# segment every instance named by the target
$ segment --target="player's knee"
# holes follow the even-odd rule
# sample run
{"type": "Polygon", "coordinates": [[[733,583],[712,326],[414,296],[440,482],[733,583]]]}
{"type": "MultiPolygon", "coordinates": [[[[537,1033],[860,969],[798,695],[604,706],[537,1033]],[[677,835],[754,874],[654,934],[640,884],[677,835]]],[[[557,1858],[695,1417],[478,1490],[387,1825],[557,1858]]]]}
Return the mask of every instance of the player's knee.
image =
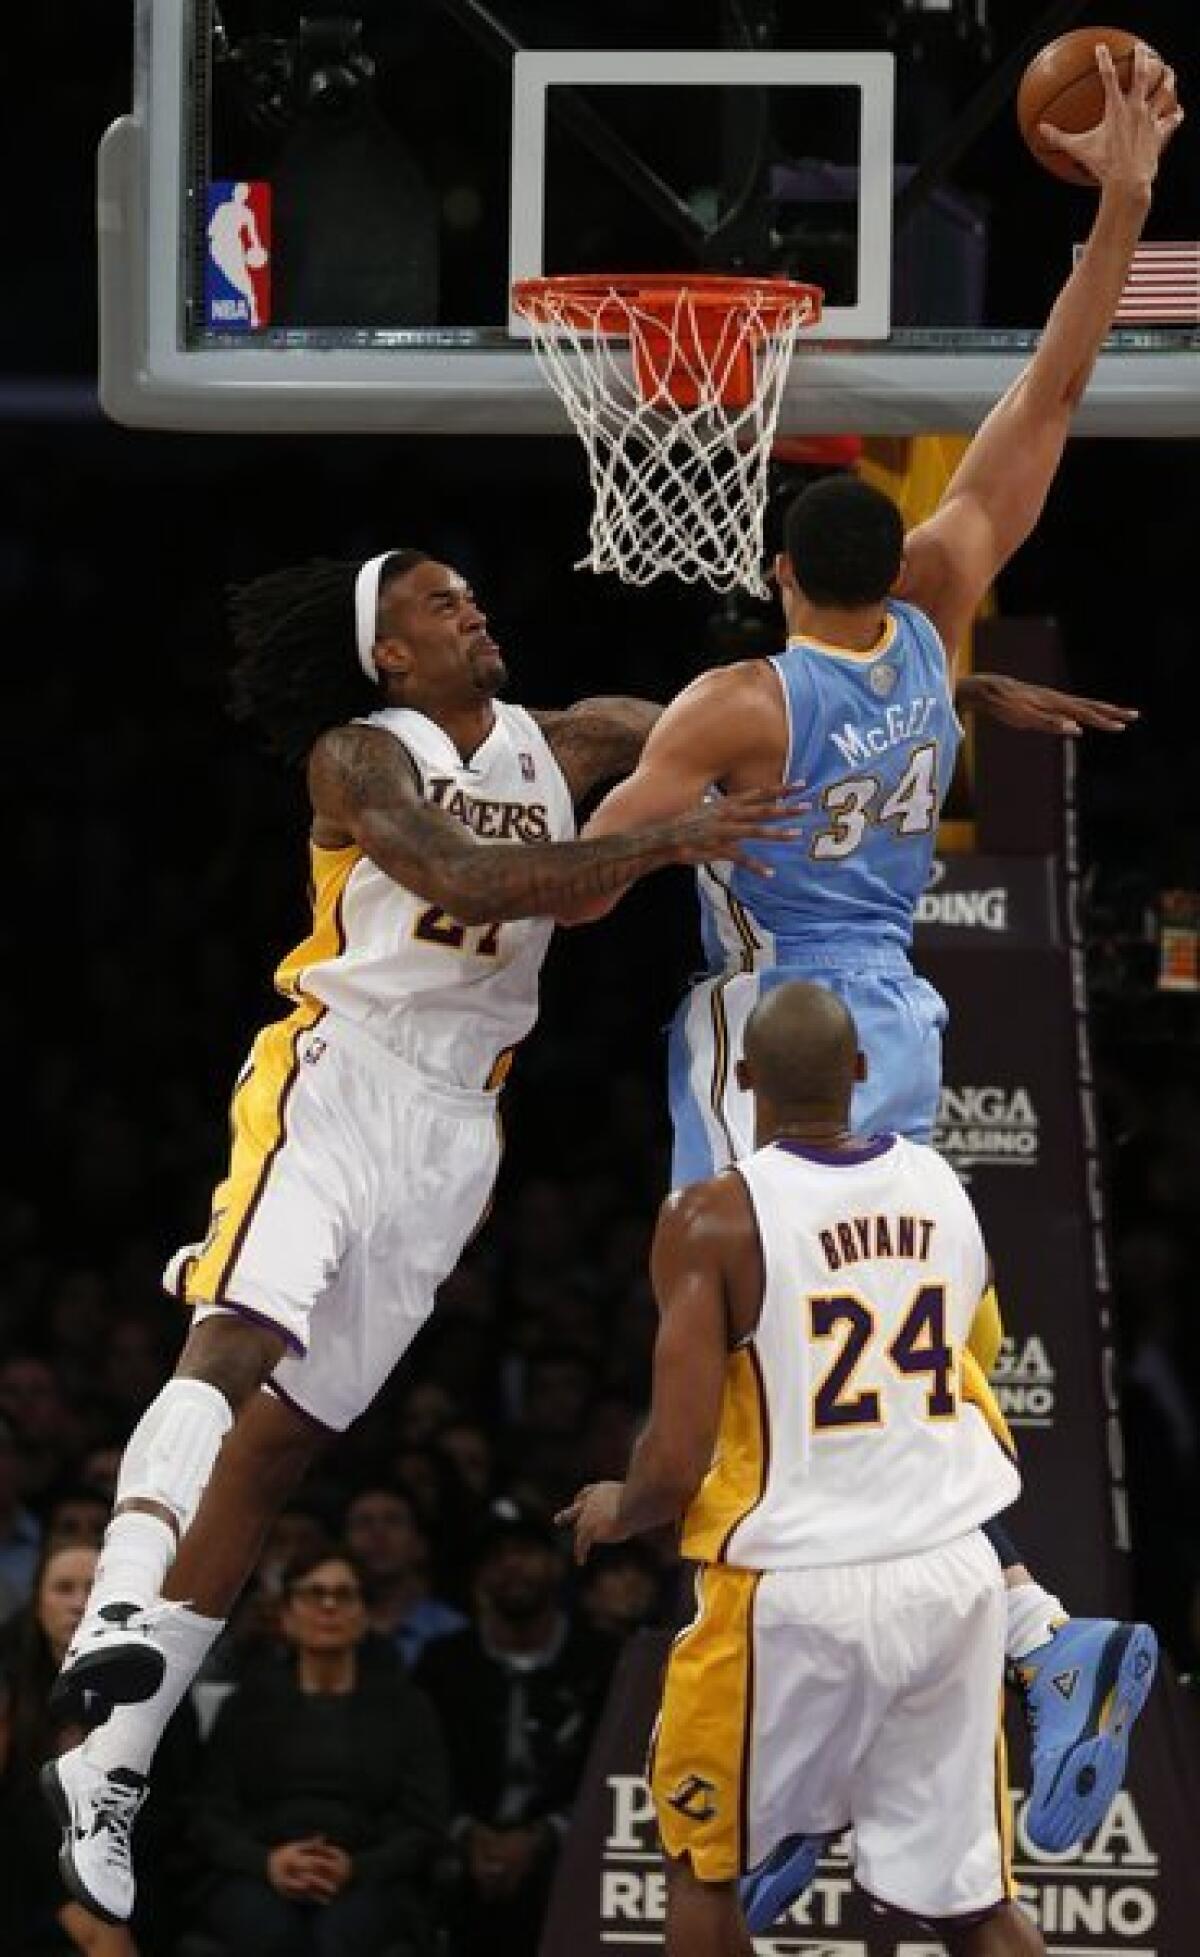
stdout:
{"type": "Polygon", "coordinates": [[[997,1946],[997,1954],[1003,1949],[1004,1957],[1046,1957],[1046,1946],[1039,1930],[1030,1917],[1017,1904],[1009,1904],[999,1913],[1004,1929],[1010,1940],[1002,1946],[997,1946]]]}
{"type": "Polygon", "coordinates": [[[335,1436],[269,1391],[253,1394],[240,1416],[230,1441],[228,1468],[244,1490],[252,1491],[265,1509],[274,1509],[286,1503],[318,1454],[335,1436]]]}
{"type": "Polygon", "coordinates": [[[271,1373],[287,1351],[287,1342],[282,1332],[231,1313],[220,1313],[194,1322],[176,1368],[177,1377],[203,1380],[225,1396],[235,1413],[271,1373]]]}
{"type": "Polygon", "coordinates": [[[980,1922],[958,1933],[945,1932],[945,1940],[952,1957],[1046,1957],[1046,1947],[1039,1931],[1029,1916],[1017,1904],[1005,1903],[980,1922]]]}
{"type": "Polygon", "coordinates": [[[170,1379],[141,1417],[123,1452],[116,1488],[116,1508],[147,1507],[163,1519],[170,1518],[179,1533],[188,1529],[233,1422],[232,1408],[220,1389],[207,1380],[196,1376],[170,1379]]]}

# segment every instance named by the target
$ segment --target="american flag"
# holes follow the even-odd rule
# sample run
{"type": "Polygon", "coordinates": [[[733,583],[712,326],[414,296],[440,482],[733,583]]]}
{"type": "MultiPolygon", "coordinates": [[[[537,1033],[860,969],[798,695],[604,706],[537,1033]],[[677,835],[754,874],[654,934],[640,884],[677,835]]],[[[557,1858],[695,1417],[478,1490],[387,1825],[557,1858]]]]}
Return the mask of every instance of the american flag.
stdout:
{"type": "MultiPolygon", "coordinates": [[[[1200,244],[1193,242],[1152,242],[1140,245],[1135,251],[1129,275],[1114,317],[1116,326],[1161,323],[1200,323],[1200,244]]],[[[1076,245],[1075,256],[1077,261],[1083,247],[1076,245]]]]}

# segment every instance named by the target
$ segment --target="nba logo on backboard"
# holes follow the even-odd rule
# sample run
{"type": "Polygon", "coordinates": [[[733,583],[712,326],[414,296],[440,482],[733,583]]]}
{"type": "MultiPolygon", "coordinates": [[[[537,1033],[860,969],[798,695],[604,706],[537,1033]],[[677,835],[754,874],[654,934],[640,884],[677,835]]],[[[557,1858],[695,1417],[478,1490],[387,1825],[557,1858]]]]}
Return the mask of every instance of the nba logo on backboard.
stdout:
{"type": "Polygon", "coordinates": [[[208,185],[204,301],[207,328],[235,332],[253,332],[268,326],[271,313],[271,188],[268,182],[224,179],[208,185]]]}

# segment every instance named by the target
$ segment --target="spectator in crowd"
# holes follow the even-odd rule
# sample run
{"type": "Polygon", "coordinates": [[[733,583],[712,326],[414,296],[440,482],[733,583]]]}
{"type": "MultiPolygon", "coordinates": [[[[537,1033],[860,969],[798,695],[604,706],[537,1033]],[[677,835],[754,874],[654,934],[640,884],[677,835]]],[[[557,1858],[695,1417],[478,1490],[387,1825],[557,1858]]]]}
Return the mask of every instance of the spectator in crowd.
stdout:
{"type": "Polygon", "coordinates": [[[466,1489],[449,1456],[438,1447],[405,1445],[386,1456],[379,1483],[398,1488],[409,1497],[417,1522],[429,1547],[434,1591],[449,1598],[457,1596],[462,1584],[461,1547],[478,1533],[478,1504],[466,1489]]]}
{"type": "Polygon", "coordinates": [[[175,1928],[170,1903],[179,1870],[179,1802],[195,1761],[195,1730],[190,1707],[182,1707],[169,1728],[151,1776],[151,1792],[137,1825],[136,1844],[150,1874],[133,1925],[109,1926],[66,1893],[58,1874],[59,1827],[38,1793],[40,1763],[78,1741],[78,1729],[53,1723],[47,1709],[48,1691],[84,1609],[99,1553],[93,1544],[48,1539],[28,1605],[5,1627],[0,1643],[0,1664],[7,1686],[7,1710],[0,1733],[0,1855],[7,1873],[2,1947],[6,1957],[37,1957],[76,1949],[92,1957],[137,1957],[170,1949],[175,1928]]]}
{"type": "Polygon", "coordinates": [[[206,1872],[203,1906],[207,1923],[229,1957],[373,1957],[424,1957],[431,1951],[430,1876],[442,1843],[448,1813],[445,1749],[430,1705],[393,1662],[360,1663],[360,1648],[367,1631],[362,1572],[347,1550],[323,1547],[297,1558],[286,1573],[281,1624],[289,1655],[272,1667],[264,1666],[222,1706],[211,1739],[194,1831],[206,1872]]]}
{"type": "Polygon", "coordinates": [[[90,1448],[83,1457],[79,1468],[83,1484],[103,1495],[111,1507],[114,1500],[123,1446],[117,1442],[103,1442],[90,1448]]]}
{"type": "Polygon", "coordinates": [[[578,1593],[579,1614],[596,1632],[620,1642],[636,1629],[664,1621],[665,1568],[649,1542],[634,1539],[620,1544],[604,1545],[593,1551],[581,1575],[578,1593]]]}
{"type": "Polygon", "coordinates": [[[542,1493],[548,1515],[564,1504],[570,1482],[578,1480],[580,1436],[588,1422],[595,1390],[594,1369],[580,1354],[568,1348],[553,1348],[535,1354],[527,1365],[519,1423],[510,1436],[509,1463],[527,1485],[534,1484],[542,1493]]]}
{"type": "Polygon", "coordinates": [[[80,1485],[65,1488],[55,1496],[47,1515],[45,1529],[46,1542],[53,1544],[80,1543],[99,1548],[111,1511],[111,1502],[103,1490],[80,1485]]]}
{"type": "Polygon", "coordinates": [[[41,1528],[35,1517],[20,1499],[21,1465],[15,1430],[9,1420],[0,1413],[0,1621],[8,1617],[30,1597],[40,1552],[41,1528]]]}
{"type": "Polygon", "coordinates": [[[107,1285],[98,1271],[86,1268],[67,1269],[52,1286],[45,1306],[57,1374],[72,1393],[85,1394],[93,1387],[103,1351],[110,1310],[107,1285]]]}
{"type": "Polygon", "coordinates": [[[25,1500],[35,1505],[44,1500],[78,1454],[82,1438],[79,1422],[68,1405],[52,1364],[33,1353],[17,1352],[0,1364],[0,1410],[5,1414],[18,1442],[18,1474],[20,1491],[25,1500]]]}
{"type": "Polygon", "coordinates": [[[285,1507],[271,1525],[257,1565],[225,1629],[202,1671],[203,1685],[231,1686],[242,1682],[257,1664],[279,1657],[287,1650],[281,1623],[287,1570],[302,1558],[316,1558],[332,1548],[332,1535],[322,1514],[299,1496],[285,1507]]]}
{"type": "Polygon", "coordinates": [[[615,1647],[588,1627],[571,1622],[564,1602],[565,1573],[562,1549],[550,1525],[516,1514],[495,1518],[479,1550],[474,1583],[475,1620],[470,1628],[430,1645],[415,1673],[439,1712],[449,1746],[454,1817],[452,1831],[461,1859],[451,1905],[454,1957],[493,1957],[497,1951],[535,1952],[560,1845],[611,1675],[615,1647]]]}
{"type": "Polygon", "coordinates": [[[395,1414],[394,1429],[397,1443],[402,1446],[423,1447],[433,1444],[444,1426],[458,1414],[459,1410],[449,1392],[441,1385],[430,1379],[418,1379],[406,1383],[395,1414]]]}
{"type": "Polygon", "coordinates": [[[407,1668],[413,1667],[430,1642],[462,1629],[468,1621],[462,1613],[434,1594],[431,1580],[429,1543],[421,1528],[411,1499],[399,1489],[372,1486],[359,1492],[348,1505],[344,1523],[345,1541],[364,1573],[369,1628],[390,1645],[407,1668]]]}
{"type": "Polygon", "coordinates": [[[6,1629],[2,1654],[8,1689],[0,1798],[5,1860],[8,1865],[6,1931],[15,1952],[41,1953],[67,1949],[96,1952],[96,1957],[136,1957],[137,1948],[128,1925],[113,1929],[67,1896],[57,1872],[59,1830],[38,1795],[37,1778],[42,1760],[75,1741],[75,1729],[54,1730],[45,1708],[48,1690],[84,1607],[97,1560],[96,1550],[85,1546],[51,1547],[35,1573],[31,1600],[6,1629]]]}
{"type": "Polygon", "coordinates": [[[463,1488],[470,1499],[479,1503],[487,1503],[492,1493],[494,1474],[494,1445],[487,1429],[479,1423],[459,1418],[448,1423],[439,1434],[436,1445],[439,1453],[451,1463],[463,1488]]]}

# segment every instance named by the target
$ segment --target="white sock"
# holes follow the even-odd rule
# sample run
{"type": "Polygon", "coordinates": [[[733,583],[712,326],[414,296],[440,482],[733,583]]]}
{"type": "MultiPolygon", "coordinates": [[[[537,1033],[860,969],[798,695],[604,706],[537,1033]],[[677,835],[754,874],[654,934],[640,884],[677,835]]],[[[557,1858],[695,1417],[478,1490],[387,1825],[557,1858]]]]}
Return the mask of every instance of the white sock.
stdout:
{"type": "Polygon", "coordinates": [[[109,1604],[133,1602],[143,1606],[157,1598],[177,1550],[177,1536],[164,1519],[144,1511],[127,1510],[113,1517],[107,1528],[88,1604],[89,1619],[109,1604]]]}
{"type": "Polygon", "coordinates": [[[140,1704],[116,1706],[105,1722],[93,1730],[84,1743],[84,1756],[90,1764],[109,1772],[120,1766],[143,1774],[147,1773],[163,1731],[195,1677],[226,1620],[202,1616],[183,1604],[163,1616],[155,1637],[166,1658],[164,1677],[156,1694],[140,1704]]]}
{"type": "Polygon", "coordinates": [[[1010,1662],[1017,1662],[1048,1642],[1056,1630],[1069,1620],[1069,1615],[1059,1599],[1032,1580],[1006,1588],[1006,1656],[1010,1662]]]}

